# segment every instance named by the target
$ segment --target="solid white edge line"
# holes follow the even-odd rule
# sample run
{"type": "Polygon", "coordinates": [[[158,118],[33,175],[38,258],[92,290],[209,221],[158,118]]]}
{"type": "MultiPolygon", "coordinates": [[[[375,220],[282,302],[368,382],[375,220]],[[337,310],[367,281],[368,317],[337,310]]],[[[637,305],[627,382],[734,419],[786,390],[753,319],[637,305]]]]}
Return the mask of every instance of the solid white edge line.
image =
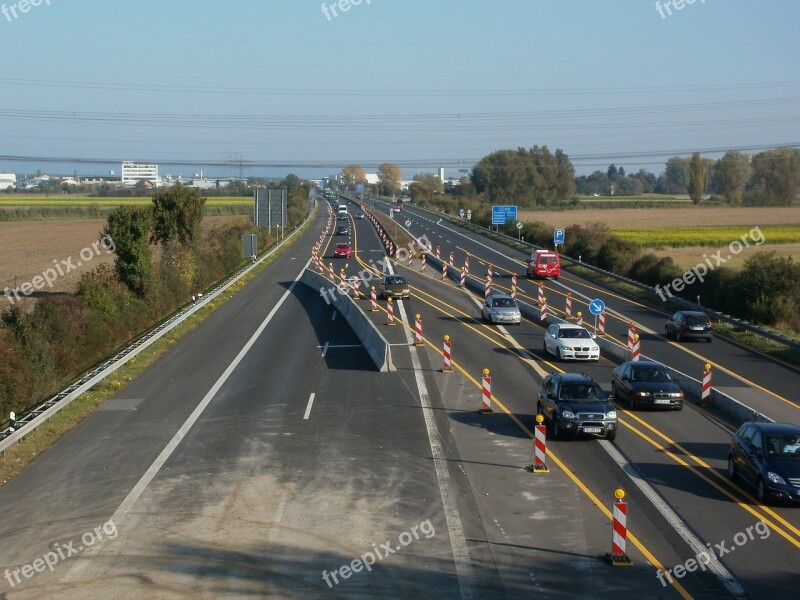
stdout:
{"type": "MultiPolygon", "coordinates": [[[[245,345],[229,365],[155,460],[109,519],[120,530],[130,511],[166,462],[201,415],[252,347],[288,297],[293,291],[304,271],[311,262],[310,258],[287,290],[259,326],[245,345]]],[[[62,582],[70,582],[75,580],[90,562],[91,557],[97,555],[104,545],[101,540],[79,555],[79,560],[63,578],[62,582]]]]}
{"type": "MultiPolygon", "coordinates": [[[[648,499],[680,537],[684,539],[695,554],[695,558],[704,552],[708,555],[708,548],[689,528],[683,520],[645,479],[638,469],[627,460],[612,443],[606,440],[599,440],[599,443],[612,459],[628,476],[631,480],[648,499]]],[[[736,598],[748,598],[747,594],[742,586],[720,561],[715,556],[707,565],[708,570],[715,574],[725,588],[736,598]]]]}
{"type": "MultiPolygon", "coordinates": [[[[427,431],[445,516],[462,600],[471,600],[477,597],[474,587],[474,574],[462,522],[457,504],[457,495],[451,487],[443,441],[439,432],[429,394],[424,378],[417,348],[413,346],[413,341],[410,330],[404,326],[403,330],[409,347],[415,380],[419,393],[421,407],[427,431]]],[[[402,300],[397,303],[400,316],[404,322],[409,323],[402,300]]],[[[389,272],[393,273],[391,263],[387,263],[389,272]]]]}
{"type": "Polygon", "coordinates": [[[303,418],[303,420],[308,420],[312,407],[315,397],[315,393],[311,393],[308,402],[303,418]]]}

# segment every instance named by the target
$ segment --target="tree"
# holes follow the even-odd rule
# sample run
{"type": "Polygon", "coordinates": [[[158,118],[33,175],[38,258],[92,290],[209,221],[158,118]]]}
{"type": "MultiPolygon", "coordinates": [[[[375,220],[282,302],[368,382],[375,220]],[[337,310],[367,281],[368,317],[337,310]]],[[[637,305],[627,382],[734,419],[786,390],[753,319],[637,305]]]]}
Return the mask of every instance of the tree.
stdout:
{"type": "Polygon", "coordinates": [[[484,194],[491,201],[514,202],[521,206],[549,205],[568,200],[575,194],[576,187],[574,169],[568,156],[559,149],[554,156],[546,147],[535,146],[530,149],[504,150],[497,151],[481,159],[472,171],[472,181],[477,193],[484,194]]]}
{"type": "Polygon", "coordinates": [[[191,245],[198,238],[206,199],[202,197],[199,190],[186,187],[179,183],[172,187],[156,193],[153,197],[153,213],[154,225],[151,238],[151,242],[167,243],[174,240],[185,246],[191,245]]]}
{"type": "Polygon", "coordinates": [[[676,156],[669,159],[666,164],[665,170],[659,178],[656,192],[664,194],[684,194],[688,192],[688,166],[689,162],[688,159],[676,156]]]}
{"type": "Polygon", "coordinates": [[[346,188],[354,189],[359,184],[366,184],[367,180],[365,172],[361,166],[356,164],[344,166],[341,172],[340,178],[343,186],[346,188]]]}
{"type": "Polygon", "coordinates": [[[692,156],[689,163],[689,173],[688,192],[694,204],[699,204],[706,190],[706,184],[707,168],[702,158],[699,153],[695,152],[692,156]]]}
{"type": "Polygon", "coordinates": [[[612,163],[608,168],[606,173],[609,180],[612,180],[618,173],[616,166],[612,163]]]}
{"type": "Polygon", "coordinates": [[[115,253],[115,269],[120,281],[126,285],[133,292],[142,297],[146,296],[152,288],[153,280],[153,269],[149,246],[150,233],[153,227],[153,211],[151,207],[138,207],[122,206],[109,214],[104,234],[110,236],[116,248],[115,253]]]}
{"type": "Polygon", "coordinates": [[[413,178],[413,182],[409,188],[409,192],[412,199],[416,201],[419,198],[430,198],[435,194],[443,192],[443,183],[437,174],[433,173],[416,174],[413,178]]]}
{"type": "Polygon", "coordinates": [[[717,161],[714,171],[713,183],[718,193],[722,195],[728,204],[737,205],[742,203],[744,195],[745,185],[748,179],[750,170],[749,159],[746,154],[736,151],[730,151],[717,161]]]}
{"type": "Polygon", "coordinates": [[[398,166],[390,163],[381,163],[378,167],[378,179],[381,186],[381,190],[384,195],[390,195],[395,193],[399,190],[402,173],[398,166]]]}
{"type": "Polygon", "coordinates": [[[752,174],[749,186],[751,190],[750,196],[756,203],[765,204],[791,205],[795,202],[800,192],[800,151],[790,148],[778,148],[757,154],[751,160],[752,174]]]}

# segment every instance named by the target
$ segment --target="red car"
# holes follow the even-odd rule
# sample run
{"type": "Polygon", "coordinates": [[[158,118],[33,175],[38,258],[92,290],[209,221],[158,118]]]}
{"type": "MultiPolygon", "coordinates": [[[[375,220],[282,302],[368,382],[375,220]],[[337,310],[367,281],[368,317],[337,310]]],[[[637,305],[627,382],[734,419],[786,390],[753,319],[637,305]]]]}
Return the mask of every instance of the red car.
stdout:
{"type": "Polygon", "coordinates": [[[334,253],[334,257],[338,257],[351,258],[352,250],[350,243],[338,243],[335,247],[334,253]]]}

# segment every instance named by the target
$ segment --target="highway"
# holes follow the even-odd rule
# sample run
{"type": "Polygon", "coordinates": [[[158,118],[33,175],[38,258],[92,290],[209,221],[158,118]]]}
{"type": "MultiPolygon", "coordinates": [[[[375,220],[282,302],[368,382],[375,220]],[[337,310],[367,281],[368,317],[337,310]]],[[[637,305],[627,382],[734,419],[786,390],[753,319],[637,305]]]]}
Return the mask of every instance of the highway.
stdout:
{"type": "MultiPolygon", "coordinates": [[[[328,205],[323,201],[310,229],[262,274],[16,477],[0,488],[2,545],[0,552],[4,598],[83,597],[466,598],[578,597],[659,598],[790,598],[796,593],[800,524],[795,507],[763,506],[724,476],[730,425],[690,403],[681,412],[620,411],[622,428],[615,443],[595,440],[548,441],[549,474],[530,474],[536,391],[544,373],[573,367],[542,356],[542,328],[531,321],[507,330],[480,322],[479,299],[419,263],[386,266],[410,279],[412,298],[396,302],[396,326],[386,325],[385,302],[373,313],[366,298],[357,301],[391,344],[396,372],[378,373],[357,337],[323,296],[297,282],[322,231],[324,261],[352,276],[382,262],[382,245],[369,219],[351,219],[351,236],[331,236],[328,205]],[[630,567],[612,566],[603,558],[611,549],[611,501],[617,487],[627,490],[630,567]],[[703,569],[677,575],[699,552],[718,545],[733,550],[703,569]],[[479,415],[481,371],[490,368],[495,415],[479,415]],[[443,335],[452,336],[454,374],[441,373],[443,335]],[[333,245],[348,238],[356,250],[352,259],[333,259],[333,245]],[[408,326],[420,313],[426,345],[416,348],[408,326]],[[55,564],[38,572],[45,555],[55,564]]],[[[722,386],[744,401],[752,397],[773,419],[796,421],[796,372],[717,338],[713,344],[673,344],[656,335],[643,335],[644,353],[690,374],[709,359],[722,386]]],[[[472,273],[484,279],[487,262],[499,271],[498,286],[508,288],[510,272],[523,273],[519,254],[420,212],[408,209],[402,215],[413,235],[425,235],[457,264],[469,253],[472,273]]],[[[621,317],[606,328],[619,337],[628,319],[659,333],[665,316],[566,273],[558,282],[546,282],[548,293],[601,298],[621,317]]],[[[608,390],[613,363],[605,360],[574,367],[593,376],[608,390]]],[[[519,278],[520,294],[535,299],[536,285],[519,278]]]]}

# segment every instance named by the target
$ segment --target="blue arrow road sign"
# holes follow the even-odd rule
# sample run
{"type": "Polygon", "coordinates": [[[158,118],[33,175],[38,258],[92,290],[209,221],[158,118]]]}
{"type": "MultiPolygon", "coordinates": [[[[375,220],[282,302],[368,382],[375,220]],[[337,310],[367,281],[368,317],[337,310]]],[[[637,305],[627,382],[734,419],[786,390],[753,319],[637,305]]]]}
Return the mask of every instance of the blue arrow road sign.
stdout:
{"type": "Polygon", "coordinates": [[[599,299],[595,299],[590,302],[589,307],[591,313],[595,315],[599,315],[605,311],[605,305],[603,301],[599,299]]]}
{"type": "Polygon", "coordinates": [[[564,245],[565,241],[565,230],[557,228],[554,231],[554,236],[553,240],[555,245],[564,245]]]}

